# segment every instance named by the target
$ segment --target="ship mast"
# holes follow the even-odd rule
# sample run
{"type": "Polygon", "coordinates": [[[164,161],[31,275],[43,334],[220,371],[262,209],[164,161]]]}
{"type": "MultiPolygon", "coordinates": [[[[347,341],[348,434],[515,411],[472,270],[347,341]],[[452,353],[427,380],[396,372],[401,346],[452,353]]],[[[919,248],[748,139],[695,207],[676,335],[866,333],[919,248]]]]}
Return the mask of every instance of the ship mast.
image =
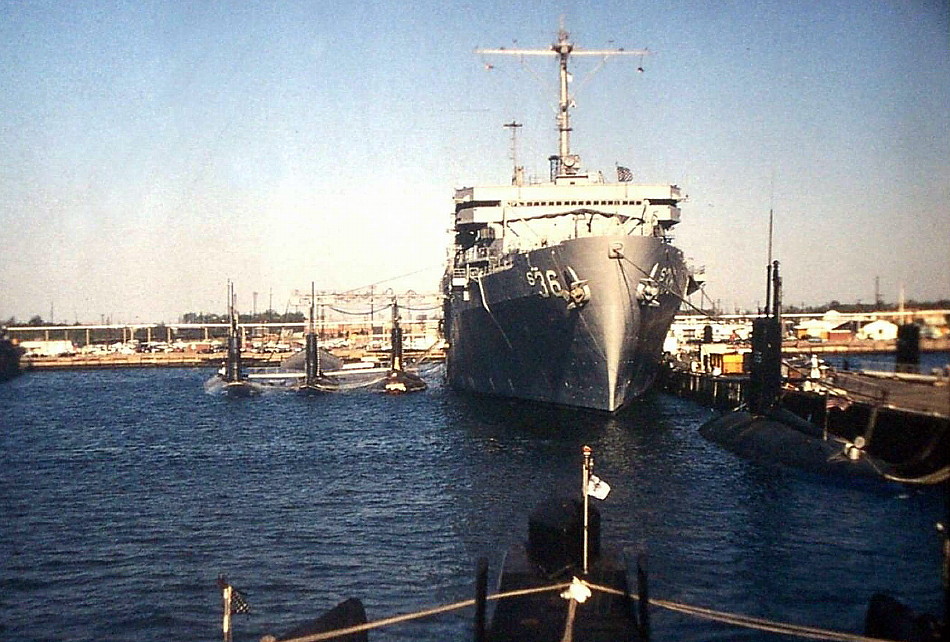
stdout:
{"type": "Polygon", "coordinates": [[[527,56],[557,56],[559,64],[559,105],[557,119],[557,126],[559,134],[558,157],[558,173],[575,174],[579,168],[579,156],[571,154],[570,147],[570,111],[574,106],[568,87],[570,76],[568,69],[568,61],[571,56],[600,56],[606,61],[609,56],[624,55],[644,56],[650,54],[649,50],[626,50],[622,48],[613,50],[578,50],[570,40],[569,34],[562,25],[558,33],[558,40],[548,49],[510,49],[506,48],[490,49],[476,49],[476,53],[527,56]]]}
{"type": "Polygon", "coordinates": [[[511,129],[511,156],[513,163],[512,185],[523,185],[524,168],[518,164],[517,132],[523,125],[513,120],[511,123],[504,124],[504,127],[511,129]]]}

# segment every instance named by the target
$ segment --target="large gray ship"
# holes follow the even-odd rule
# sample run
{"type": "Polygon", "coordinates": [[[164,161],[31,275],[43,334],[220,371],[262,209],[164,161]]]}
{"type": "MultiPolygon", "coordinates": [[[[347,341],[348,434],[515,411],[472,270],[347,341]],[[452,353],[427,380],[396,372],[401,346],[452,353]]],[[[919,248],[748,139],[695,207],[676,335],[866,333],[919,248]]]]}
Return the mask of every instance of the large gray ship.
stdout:
{"type": "Polygon", "coordinates": [[[558,154],[550,157],[550,175],[544,182],[527,180],[523,169],[516,164],[510,185],[463,187],[455,192],[454,245],[443,281],[447,379],[453,389],[614,412],[646,391],[654,381],[665,335],[692,281],[681,251],[673,245],[670,230],[680,221],[681,190],[674,184],[634,184],[630,170],[618,166],[616,182],[607,182],[600,172],[585,171],[570,147],[572,101],[568,91],[568,61],[573,56],[645,55],[646,51],[592,51],[575,49],[563,28],[555,45],[545,50],[496,49],[479,53],[552,56],[559,61],[558,154]]]}

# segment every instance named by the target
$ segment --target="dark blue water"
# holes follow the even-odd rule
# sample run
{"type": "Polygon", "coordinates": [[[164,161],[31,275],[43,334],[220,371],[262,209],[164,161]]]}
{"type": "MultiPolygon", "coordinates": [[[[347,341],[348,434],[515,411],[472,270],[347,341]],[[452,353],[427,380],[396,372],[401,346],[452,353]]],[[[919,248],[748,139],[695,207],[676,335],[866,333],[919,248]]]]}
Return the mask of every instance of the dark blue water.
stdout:
{"type": "MultiPolygon", "coordinates": [[[[278,394],[235,400],[204,393],[205,369],[32,373],[0,387],[0,640],[220,640],[220,597],[214,582],[221,572],[248,596],[253,613],[235,617],[236,640],[257,640],[266,633],[279,633],[352,595],[363,599],[371,620],[469,598],[476,558],[487,555],[495,575],[507,545],[525,538],[528,512],[551,492],[571,492],[579,482],[580,448],[593,446],[599,473],[614,489],[601,507],[605,539],[649,556],[652,596],[751,615],[854,632],[861,630],[866,602],[874,590],[892,590],[920,609],[936,613],[941,603],[939,541],[933,525],[945,512],[941,492],[870,483],[845,483],[745,462],[700,438],[697,428],[712,412],[691,403],[663,395],[649,397],[618,416],[608,417],[466,398],[447,391],[435,379],[427,393],[394,399],[357,391],[314,399],[278,394]]],[[[656,640],[788,639],[741,631],[657,609],[652,618],[656,640]]],[[[371,633],[371,640],[470,640],[469,611],[371,633]]]]}

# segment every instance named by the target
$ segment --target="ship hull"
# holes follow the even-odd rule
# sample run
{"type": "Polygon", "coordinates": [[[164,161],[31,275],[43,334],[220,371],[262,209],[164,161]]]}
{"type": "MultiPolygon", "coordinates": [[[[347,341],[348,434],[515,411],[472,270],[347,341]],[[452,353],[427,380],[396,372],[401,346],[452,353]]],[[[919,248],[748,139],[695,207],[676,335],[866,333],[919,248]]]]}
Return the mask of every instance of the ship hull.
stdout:
{"type": "Polygon", "coordinates": [[[680,250],[656,237],[601,236],[576,239],[514,255],[508,267],[452,286],[446,291],[445,334],[448,342],[446,371],[449,384],[457,390],[614,412],[650,388],[656,374],[663,341],[681,301],[675,293],[683,293],[688,275],[680,250]],[[588,300],[574,306],[566,295],[571,283],[584,282],[588,300]],[[650,277],[661,285],[657,295],[644,301],[641,284],[650,277]]]}

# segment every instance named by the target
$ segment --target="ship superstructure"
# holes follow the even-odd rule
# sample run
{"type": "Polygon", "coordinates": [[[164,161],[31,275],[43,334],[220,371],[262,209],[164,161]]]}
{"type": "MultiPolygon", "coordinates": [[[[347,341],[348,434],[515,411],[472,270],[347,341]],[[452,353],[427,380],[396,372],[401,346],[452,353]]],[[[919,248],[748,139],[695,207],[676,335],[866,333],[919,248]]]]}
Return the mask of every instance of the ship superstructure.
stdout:
{"type": "Polygon", "coordinates": [[[608,182],[600,172],[585,171],[570,147],[570,111],[572,103],[568,90],[568,61],[571,55],[645,55],[643,51],[576,51],[563,28],[551,50],[481,50],[485,53],[557,56],[560,70],[559,131],[558,155],[550,157],[550,178],[544,182],[526,181],[524,170],[516,165],[510,185],[464,187],[455,191],[454,241],[450,262],[443,280],[448,381],[455,389],[610,411],[616,410],[646,390],[654,379],[663,341],[688,286],[689,276],[681,251],[672,245],[671,229],[680,221],[681,189],[673,184],[634,184],[630,170],[618,166],[617,182],[608,182]]]}

